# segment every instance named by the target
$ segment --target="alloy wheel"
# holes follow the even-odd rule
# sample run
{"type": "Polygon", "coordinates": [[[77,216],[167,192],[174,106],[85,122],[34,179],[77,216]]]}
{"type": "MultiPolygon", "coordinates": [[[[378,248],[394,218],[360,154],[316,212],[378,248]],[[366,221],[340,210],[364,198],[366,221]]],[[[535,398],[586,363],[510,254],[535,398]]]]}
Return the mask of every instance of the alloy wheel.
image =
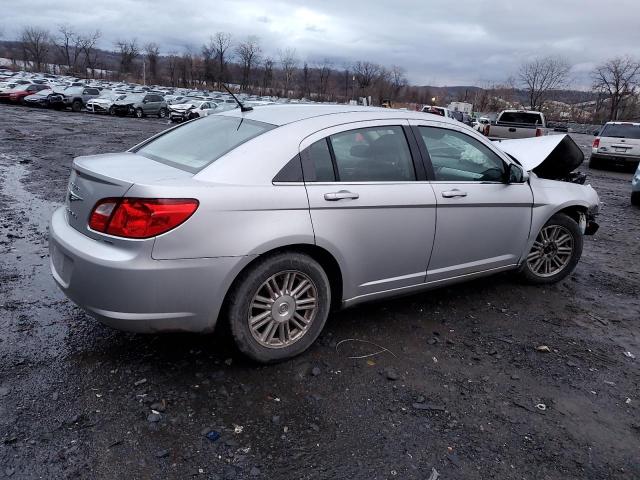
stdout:
{"type": "Polygon", "coordinates": [[[563,226],[559,225],[550,225],[543,228],[538,235],[530,252],[527,257],[527,263],[531,271],[536,275],[542,277],[550,277],[562,271],[569,263],[573,254],[574,242],[573,236],[569,230],[563,226]]]}
{"type": "Polygon", "coordinates": [[[262,346],[269,348],[279,348],[288,347],[300,340],[308,331],[315,318],[318,311],[318,296],[316,286],[309,276],[299,271],[283,271],[273,275],[260,285],[252,299],[249,309],[248,316],[249,328],[254,339],[262,346]]]}

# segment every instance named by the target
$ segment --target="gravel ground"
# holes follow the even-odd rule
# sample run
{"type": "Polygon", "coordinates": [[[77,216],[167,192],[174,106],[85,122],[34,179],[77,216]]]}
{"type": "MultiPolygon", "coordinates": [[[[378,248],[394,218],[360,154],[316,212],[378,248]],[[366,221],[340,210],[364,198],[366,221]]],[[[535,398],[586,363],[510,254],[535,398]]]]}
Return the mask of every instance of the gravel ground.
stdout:
{"type": "MultiPolygon", "coordinates": [[[[583,257],[575,273],[562,283],[546,288],[520,285],[507,274],[401,299],[368,305],[333,314],[317,344],[299,358],[274,366],[255,366],[238,355],[224,331],[214,335],[137,335],[118,332],[100,325],[63,297],[50,277],[47,250],[47,219],[63,197],[73,156],[123,150],[168,126],[158,119],[129,119],[0,106],[0,478],[158,479],[162,478],[377,479],[428,479],[435,469],[442,479],[640,479],[640,209],[630,207],[630,172],[586,170],[603,203],[599,233],[586,239],[583,257]],[[380,350],[377,346],[353,340],[373,342],[388,349],[370,358],[350,359],[380,350]],[[550,352],[535,350],[545,344],[550,352]]],[[[592,138],[574,134],[576,141],[587,150],[592,138]]]]}

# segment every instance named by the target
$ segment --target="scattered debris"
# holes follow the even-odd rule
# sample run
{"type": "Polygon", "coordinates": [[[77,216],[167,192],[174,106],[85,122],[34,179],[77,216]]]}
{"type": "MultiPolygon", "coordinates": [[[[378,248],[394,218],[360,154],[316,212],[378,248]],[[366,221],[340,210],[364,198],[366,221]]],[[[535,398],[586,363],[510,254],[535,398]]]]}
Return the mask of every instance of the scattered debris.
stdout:
{"type": "Polygon", "coordinates": [[[384,369],[382,373],[384,374],[387,379],[391,381],[395,381],[399,379],[399,376],[395,369],[391,367],[387,367],[389,368],[384,369]]]}
{"type": "Polygon", "coordinates": [[[318,366],[312,368],[311,373],[314,376],[316,376],[320,375],[321,371],[321,370],[318,366]]]}
{"type": "Polygon", "coordinates": [[[382,346],[370,341],[351,338],[349,339],[345,339],[338,342],[335,347],[337,352],[340,346],[341,345],[347,342],[356,342],[365,343],[374,346],[379,349],[378,351],[368,354],[356,356],[350,356],[346,358],[353,359],[360,359],[372,357],[378,355],[382,353],[387,352],[396,357],[397,357],[393,352],[382,346]]]}
{"type": "Polygon", "coordinates": [[[552,352],[549,346],[545,345],[541,345],[537,347],[536,346],[536,350],[539,352],[548,353],[552,352]]]}
{"type": "Polygon", "coordinates": [[[156,452],[155,455],[156,458],[164,458],[168,456],[169,456],[170,452],[168,449],[164,449],[156,452]]]}
{"type": "Polygon", "coordinates": [[[146,383],[148,379],[144,378],[139,380],[135,382],[134,381],[134,386],[139,386],[146,383]]]}
{"type": "Polygon", "coordinates": [[[239,434],[243,432],[243,428],[245,427],[238,425],[234,425],[234,432],[235,434],[239,434]]]}
{"type": "Polygon", "coordinates": [[[431,473],[427,480],[439,480],[437,479],[441,476],[440,475],[436,469],[432,467],[431,473]]]}
{"type": "Polygon", "coordinates": [[[209,432],[205,434],[206,438],[212,442],[216,442],[219,438],[220,440],[221,435],[218,431],[212,430],[209,431],[209,432]]]}
{"type": "Polygon", "coordinates": [[[628,351],[625,351],[624,354],[627,357],[633,359],[637,358],[636,357],[634,354],[628,351]]]}
{"type": "Polygon", "coordinates": [[[547,406],[543,403],[539,403],[534,406],[539,410],[544,411],[548,410],[547,409],[547,406]]]}
{"type": "Polygon", "coordinates": [[[160,421],[161,417],[160,413],[156,411],[157,412],[152,411],[147,417],[147,421],[153,423],[159,422],[160,421]]]}

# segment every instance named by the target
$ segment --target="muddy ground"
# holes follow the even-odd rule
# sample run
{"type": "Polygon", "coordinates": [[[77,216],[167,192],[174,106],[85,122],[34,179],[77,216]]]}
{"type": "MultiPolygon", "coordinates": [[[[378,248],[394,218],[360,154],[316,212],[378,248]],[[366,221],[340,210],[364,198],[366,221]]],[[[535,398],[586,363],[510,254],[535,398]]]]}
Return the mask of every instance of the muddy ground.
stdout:
{"type": "MultiPolygon", "coordinates": [[[[435,469],[442,479],[640,479],[640,209],[629,206],[631,172],[586,170],[603,203],[598,234],[586,240],[582,262],[567,280],[550,288],[523,286],[507,274],[397,300],[363,306],[332,315],[318,343],[297,359],[267,368],[249,363],[237,354],[226,335],[140,335],[121,333],[100,325],[63,297],[50,277],[47,250],[47,218],[62,200],[73,156],[123,150],[168,126],[158,119],[126,119],[0,105],[0,478],[159,479],[163,478],[366,479],[428,479],[435,469]],[[364,360],[348,358],[378,351],[377,347],[348,339],[365,340],[389,350],[364,360]],[[550,346],[550,353],[537,352],[540,345],[550,346]]],[[[587,150],[592,139],[576,134],[576,141],[587,150]]]]}

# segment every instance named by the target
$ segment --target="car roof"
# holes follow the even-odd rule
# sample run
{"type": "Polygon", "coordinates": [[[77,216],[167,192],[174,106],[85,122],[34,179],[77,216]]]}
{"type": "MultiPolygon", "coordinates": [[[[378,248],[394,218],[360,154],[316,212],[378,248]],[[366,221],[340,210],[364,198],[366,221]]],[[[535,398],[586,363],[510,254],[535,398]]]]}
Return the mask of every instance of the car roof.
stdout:
{"type": "Polygon", "coordinates": [[[607,124],[605,125],[610,125],[608,124],[615,125],[627,125],[640,126],[640,122],[635,122],[615,121],[610,121],[605,123],[607,124]]]}
{"type": "Polygon", "coordinates": [[[459,125],[459,121],[424,112],[417,112],[376,107],[368,107],[347,105],[297,104],[278,104],[259,106],[248,112],[241,112],[239,108],[219,114],[224,116],[242,117],[274,125],[280,126],[322,116],[345,114],[357,114],[361,121],[363,116],[371,120],[394,119],[400,118],[413,119],[431,119],[435,118],[439,121],[459,125]]]}

